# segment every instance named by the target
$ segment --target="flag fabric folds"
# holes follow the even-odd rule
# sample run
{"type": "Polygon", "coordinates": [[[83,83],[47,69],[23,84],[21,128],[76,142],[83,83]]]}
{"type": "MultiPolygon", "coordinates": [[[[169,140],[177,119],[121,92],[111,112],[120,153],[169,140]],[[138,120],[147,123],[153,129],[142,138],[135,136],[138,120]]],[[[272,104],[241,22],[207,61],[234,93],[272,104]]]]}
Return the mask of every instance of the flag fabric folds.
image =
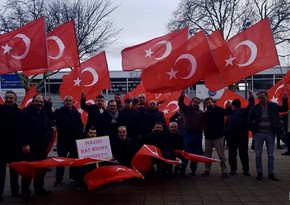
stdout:
{"type": "Polygon", "coordinates": [[[80,63],[78,53],[77,42],[75,30],[74,25],[74,21],[72,20],[68,22],[61,25],[57,27],[51,32],[47,35],[48,55],[48,64],[49,64],[48,68],[32,70],[30,70],[23,73],[27,76],[49,72],[63,68],[78,67],[80,66],[80,63]]]}
{"type": "Polygon", "coordinates": [[[0,47],[1,45],[0,54],[0,74],[4,74],[9,73],[20,71],[24,71],[48,67],[47,52],[47,44],[46,37],[45,22],[44,17],[42,17],[22,27],[8,33],[0,35],[0,47]]]}
{"type": "Polygon", "coordinates": [[[166,59],[151,66],[142,72],[141,77],[146,91],[151,92],[159,93],[170,92],[181,90],[186,88],[194,84],[203,79],[207,72],[207,68],[216,67],[204,32],[200,31],[181,46],[174,50],[170,56],[166,59]]]}
{"type": "Polygon", "coordinates": [[[55,158],[50,158],[43,160],[39,161],[27,162],[28,161],[15,162],[8,164],[8,166],[16,170],[22,177],[27,178],[33,178],[36,170],[40,168],[45,168],[59,166],[82,166],[89,163],[96,163],[101,161],[103,160],[98,160],[90,158],[79,159],[60,157],[53,157],[55,158]]]}
{"type": "Polygon", "coordinates": [[[89,190],[102,186],[102,185],[117,181],[120,181],[132,178],[144,178],[142,174],[136,170],[129,168],[125,166],[117,165],[107,165],[109,166],[104,166],[93,170],[85,175],[84,180],[89,190]]]}
{"type": "MultiPolygon", "coordinates": [[[[60,87],[60,95],[62,99],[67,95],[71,95],[75,99],[80,99],[81,93],[83,90],[86,96],[97,93],[103,89],[110,89],[110,80],[107,62],[105,52],[102,52],[97,55],[93,57],[82,63],[80,68],[76,68],[71,71],[68,75],[63,76],[62,83],[60,87]]],[[[95,94],[94,98],[97,96],[95,94]]]]}
{"type": "Polygon", "coordinates": [[[223,95],[217,100],[215,104],[218,106],[225,108],[227,107],[227,101],[233,102],[232,101],[235,99],[239,99],[241,102],[241,107],[244,108],[248,106],[248,100],[244,98],[232,91],[228,89],[225,89],[223,95]]]}
{"type": "Polygon", "coordinates": [[[164,158],[159,148],[156,147],[156,146],[144,144],[140,149],[135,155],[132,160],[132,166],[136,169],[142,173],[145,173],[151,170],[152,165],[152,161],[151,157],[153,157],[161,160],[169,164],[179,164],[182,162],[179,160],[172,160],[164,158]]]}
{"type": "Polygon", "coordinates": [[[227,42],[225,45],[218,48],[213,53],[215,59],[219,70],[219,75],[209,73],[205,78],[205,83],[207,87],[211,90],[218,90],[224,87],[237,82],[246,77],[264,70],[271,67],[275,66],[279,64],[275,45],[270,25],[268,18],[265,18],[246,30],[237,34],[229,40],[227,42]]]}
{"type": "Polygon", "coordinates": [[[152,65],[167,58],[171,53],[175,49],[181,45],[187,40],[188,36],[188,28],[184,28],[169,34],[159,37],[155,38],[146,42],[130,47],[126,48],[121,51],[122,61],[122,69],[125,71],[130,71],[134,70],[139,69],[143,70],[152,65]]]}
{"type": "Polygon", "coordinates": [[[203,155],[198,155],[186,152],[182,150],[175,150],[175,153],[183,156],[184,158],[194,162],[202,162],[206,163],[215,162],[220,162],[220,160],[218,159],[202,156],[203,155]]]}
{"type": "Polygon", "coordinates": [[[23,109],[28,106],[32,103],[32,100],[33,96],[37,94],[38,93],[37,90],[34,85],[32,85],[29,90],[26,94],[21,103],[19,107],[21,109],[23,109]]]}

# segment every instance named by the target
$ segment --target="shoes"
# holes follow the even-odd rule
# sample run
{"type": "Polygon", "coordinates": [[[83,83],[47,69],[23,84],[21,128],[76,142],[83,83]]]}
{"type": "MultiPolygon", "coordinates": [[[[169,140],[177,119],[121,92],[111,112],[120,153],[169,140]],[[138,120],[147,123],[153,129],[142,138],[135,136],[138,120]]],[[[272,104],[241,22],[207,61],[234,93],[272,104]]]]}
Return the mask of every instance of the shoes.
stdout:
{"type": "Polygon", "coordinates": [[[59,180],[55,181],[54,186],[55,187],[59,187],[64,183],[61,181],[57,181],[59,180]]]}
{"type": "Polygon", "coordinates": [[[23,194],[23,197],[24,201],[31,201],[32,199],[31,195],[29,194],[23,194]]]}
{"type": "Polygon", "coordinates": [[[3,196],[0,196],[0,202],[4,201],[3,200],[3,196]]]}
{"type": "Polygon", "coordinates": [[[76,183],[77,181],[76,180],[71,178],[70,181],[72,183],[76,183]]]}
{"type": "Polygon", "coordinates": [[[232,171],[231,170],[230,175],[236,175],[237,174],[236,171],[232,171]]]}
{"type": "Polygon", "coordinates": [[[193,173],[192,171],[191,176],[197,176],[197,175],[194,171],[193,173]]]}
{"type": "Polygon", "coordinates": [[[256,177],[256,180],[260,180],[259,181],[263,180],[263,173],[258,173],[256,177]]]}
{"type": "Polygon", "coordinates": [[[47,190],[43,188],[42,189],[36,190],[35,189],[35,194],[38,195],[43,195],[52,194],[52,191],[51,190],[47,190]]]}
{"type": "Polygon", "coordinates": [[[243,175],[246,176],[250,176],[252,175],[248,172],[243,172],[243,175]]]}
{"type": "Polygon", "coordinates": [[[209,173],[211,172],[205,171],[201,174],[201,176],[206,177],[207,177],[211,174],[209,173]]]}
{"type": "Polygon", "coordinates": [[[268,174],[268,178],[274,181],[279,181],[279,179],[277,179],[273,173],[269,173],[271,174],[268,174]]]}
{"type": "Polygon", "coordinates": [[[11,197],[16,198],[22,198],[23,196],[23,195],[17,192],[13,193],[11,193],[11,197]]]}
{"type": "Polygon", "coordinates": [[[285,149],[281,146],[277,146],[277,149],[285,149]]]}
{"type": "Polygon", "coordinates": [[[227,173],[222,173],[222,177],[226,179],[230,178],[229,177],[229,174],[227,173]]]}
{"type": "Polygon", "coordinates": [[[286,152],[281,154],[281,155],[286,156],[290,155],[290,152],[288,151],[286,152]]]}

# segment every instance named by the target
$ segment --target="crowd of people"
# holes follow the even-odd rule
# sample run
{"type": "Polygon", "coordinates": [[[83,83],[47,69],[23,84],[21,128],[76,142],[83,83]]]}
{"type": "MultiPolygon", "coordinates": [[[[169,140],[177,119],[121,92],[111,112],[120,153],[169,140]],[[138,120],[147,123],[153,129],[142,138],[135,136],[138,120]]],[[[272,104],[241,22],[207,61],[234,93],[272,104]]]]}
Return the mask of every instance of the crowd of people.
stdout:
{"type": "MultiPolygon", "coordinates": [[[[158,110],[158,103],[154,99],[147,102],[145,94],[139,94],[137,101],[127,98],[122,102],[122,97],[119,93],[105,105],[105,97],[101,95],[96,96],[96,104],[88,105],[84,94],[81,95],[81,108],[89,115],[85,126],[82,121],[80,114],[74,105],[74,100],[72,96],[65,96],[63,106],[53,112],[51,100],[39,94],[33,97],[31,105],[22,110],[17,107],[17,95],[12,91],[7,91],[5,95],[5,104],[0,106],[1,145],[0,154],[0,201],[2,201],[5,181],[7,164],[20,161],[39,161],[47,158],[49,150],[48,146],[52,138],[52,126],[57,128],[57,153],[59,157],[65,157],[78,158],[76,140],[100,136],[109,136],[114,160],[119,164],[130,167],[132,158],[143,144],[153,145],[159,148],[166,159],[180,159],[182,163],[174,166],[167,164],[160,160],[153,159],[154,165],[150,173],[155,173],[159,176],[185,175],[188,160],[175,154],[174,150],[184,150],[185,152],[212,157],[213,150],[215,149],[220,160],[221,173],[223,178],[229,178],[229,174],[234,175],[238,172],[237,159],[238,152],[241,161],[243,175],[250,176],[248,149],[249,138],[248,131],[252,131],[255,148],[257,180],[263,180],[262,154],[264,141],[266,143],[268,159],[268,166],[267,173],[270,180],[278,181],[274,171],[274,159],[273,154],[275,143],[275,135],[279,136],[285,132],[288,138],[286,142],[288,149],[283,155],[290,155],[289,148],[289,133],[285,125],[288,121],[286,114],[283,119],[279,113],[288,112],[288,95],[284,94],[282,106],[269,101],[267,92],[261,91],[257,93],[259,103],[255,105],[253,93],[249,91],[249,105],[245,108],[241,108],[241,103],[239,99],[228,101],[227,108],[216,106],[212,98],[206,98],[204,102],[205,110],[200,109],[201,100],[195,96],[187,106],[184,102],[185,93],[182,91],[178,101],[180,110],[171,117],[170,122],[167,127],[163,112],[158,110]],[[230,171],[228,170],[227,159],[225,155],[225,146],[228,146],[228,160],[230,171]],[[205,137],[205,147],[202,146],[203,136],[205,137]]],[[[10,167],[11,196],[31,200],[31,178],[22,178],[20,187],[18,181],[18,173],[10,167]]],[[[76,182],[79,189],[85,189],[85,184],[83,180],[85,174],[96,168],[95,163],[81,167],[69,167],[69,176],[72,182],[76,182]]],[[[52,192],[44,188],[46,169],[38,169],[33,179],[34,193],[38,195],[52,194],[52,192]]],[[[59,187],[63,184],[64,167],[56,167],[54,187],[59,187]]],[[[211,175],[211,163],[205,163],[204,171],[201,175],[206,178],[211,175]]],[[[191,176],[197,176],[197,162],[190,162],[191,176]]],[[[106,166],[107,163],[101,163],[100,166],[106,166]]]]}

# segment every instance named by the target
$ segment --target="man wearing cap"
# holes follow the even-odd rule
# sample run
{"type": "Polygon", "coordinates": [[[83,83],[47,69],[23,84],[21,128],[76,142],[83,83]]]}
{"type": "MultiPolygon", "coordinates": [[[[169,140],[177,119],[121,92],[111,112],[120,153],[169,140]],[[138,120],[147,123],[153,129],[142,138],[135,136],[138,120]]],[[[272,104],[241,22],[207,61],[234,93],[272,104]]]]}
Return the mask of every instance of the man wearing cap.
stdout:
{"type": "Polygon", "coordinates": [[[246,176],[250,176],[249,171],[249,167],[248,144],[248,136],[247,117],[249,112],[251,108],[254,104],[254,99],[252,91],[249,91],[249,103],[246,109],[241,108],[241,101],[238,99],[234,99],[231,104],[232,111],[227,118],[225,128],[225,132],[227,141],[228,151],[228,159],[231,170],[230,174],[235,176],[237,169],[237,150],[239,150],[239,156],[242,164],[243,174],[246,176]]]}

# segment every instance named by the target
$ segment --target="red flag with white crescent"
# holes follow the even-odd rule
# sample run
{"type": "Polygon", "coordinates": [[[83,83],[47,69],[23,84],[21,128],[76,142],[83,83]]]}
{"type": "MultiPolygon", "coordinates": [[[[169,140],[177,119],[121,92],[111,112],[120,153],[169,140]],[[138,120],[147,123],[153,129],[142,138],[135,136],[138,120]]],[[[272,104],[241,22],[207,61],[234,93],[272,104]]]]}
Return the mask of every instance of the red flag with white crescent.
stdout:
{"type": "Polygon", "coordinates": [[[35,69],[46,68],[48,67],[47,52],[47,46],[45,25],[45,21],[44,16],[32,22],[27,24],[22,27],[8,33],[1,35],[0,38],[0,74],[12,73],[12,72],[32,70],[35,69]]]}
{"type": "Polygon", "coordinates": [[[121,51],[122,61],[122,69],[125,71],[130,71],[138,69],[144,70],[151,65],[166,59],[172,52],[172,51],[180,46],[187,40],[188,36],[188,27],[179,30],[165,35],[134,46],[125,48],[121,51]]]}
{"type": "Polygon", "coordinates": [[[213,158],[209,157],[201,156],[203,155],[198,155],[186,152],[182,150],[175,150],[175,153],[178,154],[182,155],[184,158],[194,162],[202,162],[206,163],[213,162],[220,162],[220,160],[218,159],[213,158]]]}
{"type": "Polygon", "coordinates": [[[241,102],[241,107],[244,108],[248,106],[248,100],[242,97],[236,93],[228,89],[225,89],[223,95],[217,100],[215,104],[218,106],[223,107],[221,108],[226,108],[227,106],[227,101],[233,102],[232,101],[235,99],[239,99],[241,102]]]}
{"type": "Polygon", "coordinates": [[[172,160],[164,158],[159,148],[155,146],[144,144],[140,149],[135,155],[132,160],[132,166],[136,169],[142,173],[146,173],[146,172],[150,171],[150,170],[152,166],[152,161],[151,157],[153,157],[161,160],[169,164],[179,164],[182,162],[179,160],[172,160]]]}
{"type": "Polygon", "coordinates": [[[121,181],[132,178],[144,178],[142,174],[136,170],[129,168],[125,166],[117,165],[108,165],[110,166],[105,166],[97,168],[88,173],[84,176],[84,180],[89,190],[102,186],[102,185],[117,181],[121,181]]]}

